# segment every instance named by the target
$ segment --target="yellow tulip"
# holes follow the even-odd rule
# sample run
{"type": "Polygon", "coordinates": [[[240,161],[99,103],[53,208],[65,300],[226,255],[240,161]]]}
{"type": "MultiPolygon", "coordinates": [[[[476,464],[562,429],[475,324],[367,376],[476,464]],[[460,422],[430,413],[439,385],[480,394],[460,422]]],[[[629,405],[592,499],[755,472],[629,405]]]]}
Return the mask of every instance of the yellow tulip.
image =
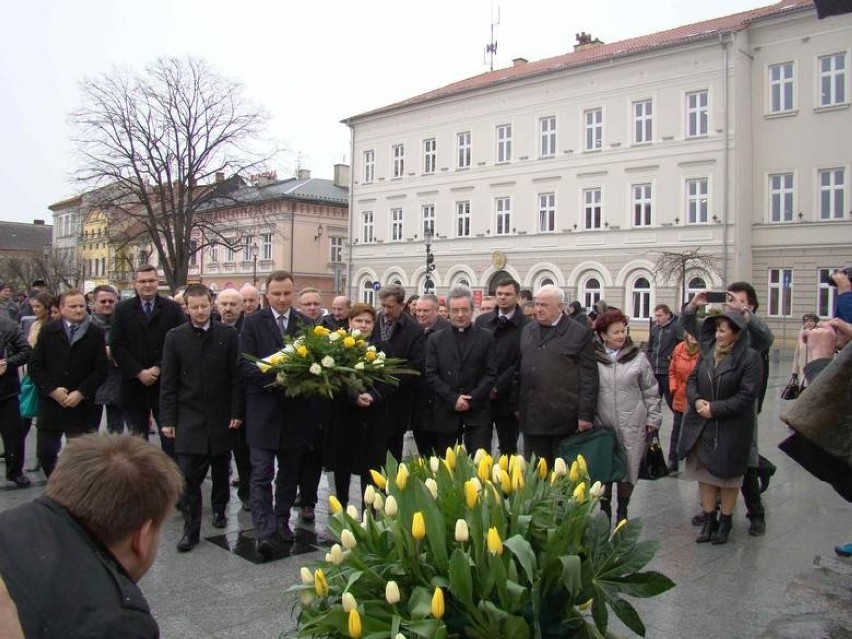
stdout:
{"type": "Polygon", "coordinates": [[[407,484],[408,479],[410,474],[408,469],[405,463],[400,463],[397,472],[395,480],[396,485],[400,491],[404,490],[407,484]]]}
{"type": "Polygon", "coordinates": [[[362,632],[362,628],[360,615],[356,608],[349,611],[348,620],[348,630],[349,634],[352,639],[360,639],[362,632]]]}
{"type": "Polygon", "coordinates": [[[543,457],[538,460],[537,467],[537,473],[540,480],[544,480],[547,476],[548,472],[548,467],[546,458],[543,457]]]}
{"type": "Polygon", "coordinates": [[[500,484],[502,491],[506,494],[510,494],[512,489],[512,483],[509,475],[504,469],[499,469],[499,478],[500,484]]]}
{"type": "Polygon", "coordinates": [[[586,501],[586,490],[587,488],[585,482],[581,482],[581,483],[577,485],[573,493],[573,496],[577,501],[580,505],[586,501]]]}
{"type": "Polygon", "coordinates": [[[357,339],[356,345],[358,348],[362,348],[365,347],[366,343],[365,340],[361,339],[359,339],[358,341],[357,339]]]}
{"type": "Polygon", "coordinates": [[[342,512],[343,508],[338,498],[334,495],[329,495],[328,501],[329,503],[329,510],[332,515],[337,513],[342,512]]]}
{"type": "Polygon", "coordinates": [[[496,527],[490,527],[487,533],[487,550],[493,555],[501,556],[503,552],[503,542],[496,527]]]}
{"type": "Polygon", "coordinates": [[[395,581],[392,580],[387,582],[386,587],[385,594],[386,600],[388,604],[393,605],[399,602],[401,597],[398,585],[395,581]]]}
{"type": "MultiPolygon", "coordinates": [[[[522,455],[518,454],[513,457],[513,459],[520,468],[522,472],[525,472],[527,468],[527,464],[525,459],[522,455]]],[[[510,465],[512,463],[510,460],[510,465]]]]}
{"type": "Polygon", "coordinates": [[[447,447],[445,455],[445,460],[448,467],[451,471],[455,469],[456,465],[456,451],[451,447],[447,447]]]}
{"type": "Polygon", "coordinates": [[[348,336],[343,339],[342,343],[345,348],[351,348],[355,346],[356,342],[351,336],[348,336]]]}
{"type": "Polygon", "coordinates": [[[297,354],[303,358],[307,356],[308,352],[309,352],[307,347],[303,345],[300,345],[296,350],[297,354]]]}
{"type": "Polygon", "coordinates": [[[504,454],[499,457],[498,462],[498,466],[504,470],[509,470],[509,466],[510,462],[508,456],[504,454]]]}
{"type": "Polygon", "coordinates": [[[554,462],[554,471],[557,477],[562,477],[566,475],[568,471],[565,460],[558,456],[554,462]]]}
{"type": "Polygon", "coordinates": [[[613,538],[622,528],[628,524],[628,519],[626,518],[622,518],[618,523],[613,531],[611,538],[613,538]]]}
{"type": "Polygon", "coordinates": [[[383,490],[386,488],[387,482],[386,477],[379,472],[375,470],[371,469],[370,474],[373,481],[379,488],[383,490]]]}
{"type": "Polygon", "coordinates": [[[313,329],[314,336],[315,335],[323,335],[324,333],[327,329],[321,325],[316,325],[313,329]]]}
{"type": "Polygon", "coordinates": [[[481,481],[488,481],[491,477],[493,469],[493,458],[489,455],[484,455],[480,461],[477,470],[477,475],[481,481]]]}
{"type": "Polygon", "coordinates": [[[285,359],[282,353],[278,352],[273,354],[269,356],[268,360],[271,365],[276,366],[280,365],[285,359]]]}
{"type": "Polygon", "coordinates": [[[484,448],[480,448],[476,450],[473,459],[474,465],[478,465],[483,457],[488,453],[484,448]]]}
{"type": "Polygon", "coordinates": [[[266,373],[270,371],[272,367],[267,363],[263,361],[257,361],[256,364],[258,368],[261,373],[266,373]]]}
{"type": "Polygon", "coordinates": [[[523,489],[525,485],[525,482],[523,474],[517,466],[512,470],[511,481],[511,486],[513,491],[518,491],[523,489]]]}
{"type": "Polygon", "coordinates": [[[464,491],[466,503],[468,509],[473,509],[478,501],[478,496],[479,492],[474,485],[471,480],[467,480],[464,485],[464,491]]]}
{"type": "Polygon", "coordinates": [[[353,610],[357,608],[357,601],[353,595],[349,592],[344,592],[341,598],[341,603],[344,611],[348,613],[353,610]]]}
{"type": "Polygon", "coordinates": [[[440,587],[436,587],[432,598],[431,607],[432,616],[437,619],[441,619],[445,612],[445,607],[443,591],[440,587]]]}
{"type": "Polygon", "coordinates": [[[576,460],[578,464],[578,470],[584,475],[588,474],[588,471],[586,461],[582,455],[583,454],[578,454],[576,460]]]}
{"type": "Polygon", "coordinates": [[[412,523],[412,535],[416,541],[422,540],[426,534],[426,529],[424,517],[421,511],[414,512],[412,523]]]}
{"type": "Polygon", "coordinates": [[[321,569],[317,569],[314,574],[314,586],[317,596],[322,597],[327,597],[329,590],[327,581],[323,571],[321,569]]]}
{"type": "Polygon", "coordinates": [[[468,542],[469,537],[469,528],[467,522],[463,519],[457,519],[455,526],[455,540],[460,543],[468,542]]]}
{"type": "Polygon", "coordinates": [[[577,461],[575,460],[572,464],[570,468],[568,475],[569,480],[573,483],[579,481],[579,466],[577,461]]]}

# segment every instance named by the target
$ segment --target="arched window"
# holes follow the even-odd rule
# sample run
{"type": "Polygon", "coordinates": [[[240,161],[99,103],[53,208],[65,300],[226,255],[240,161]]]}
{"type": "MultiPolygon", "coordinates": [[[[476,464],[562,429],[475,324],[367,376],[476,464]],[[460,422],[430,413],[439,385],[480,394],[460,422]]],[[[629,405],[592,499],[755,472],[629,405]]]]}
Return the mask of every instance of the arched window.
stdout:
{"type": "Polygon", "coordinates": [[[373,288],[373,282],[366,278],[363,282],[361,296],[361,301],[372,306],[376,305],[375,304],[375,292],[373,288]]]}
{"type": "Polygon", "coordinates": [[[537,274],[533,280],[534,284],[533,289],[536,290],[543,286],[550,285],[556,285],[556,278],[551,272],[547,271],[542,271],[537,274]]]}
{"type": "Polygon", "coordinates": [[[600,281],[595,277],[590,277],[583,284],[580,297],[585,308],[590,310],[603,297],[603,290],[600,281]]]}
{"type": "Polygon", "coordinates": [[[697,276],[690,278],[687,284],[686,295],[686,299],[682,300],[684,303],[689,301],[698,291],[707,289],[708,287],[703,277],[697,276]]]}
{"type": "Polygon", "coordinates": [[[633,319],[649,319],[651,316],[651,286],[649,280],[644,277],[639,277],[634,280],[631,293],[632,302],[631,315],[633,319]]]}
{"type": "Polygon", "coordinates": [[[470,288],[470,282],[466,277],[462,276],[457,276],[453,283],[453,287],[460,286],[466,287],[470,288]]]}

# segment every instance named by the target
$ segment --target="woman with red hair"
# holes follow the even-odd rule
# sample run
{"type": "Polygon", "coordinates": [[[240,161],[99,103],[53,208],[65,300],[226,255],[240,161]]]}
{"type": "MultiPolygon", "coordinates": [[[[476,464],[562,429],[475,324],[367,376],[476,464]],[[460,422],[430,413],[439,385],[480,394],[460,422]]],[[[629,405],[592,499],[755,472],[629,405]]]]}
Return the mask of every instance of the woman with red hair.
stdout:
{"type": "MultiPolygon", "coordinates": [[[[628,461],[627,474],[617,487],[617,522],[627,518],[628,505],[639,474],[639,468],[645,448],[646,439],[650,432],[658,430],[662,419],[659,386],[651,365],[627,334],[628,319],[619,309],[611,307],[597,317],[594,325],[596,354],[600,381],[595,422],[599,425],[612,427],[627,453],[628,461]]],[[[606,489],[605,498],[601,500],[601,509],[611,517],[611,484],[606,489]]]]}

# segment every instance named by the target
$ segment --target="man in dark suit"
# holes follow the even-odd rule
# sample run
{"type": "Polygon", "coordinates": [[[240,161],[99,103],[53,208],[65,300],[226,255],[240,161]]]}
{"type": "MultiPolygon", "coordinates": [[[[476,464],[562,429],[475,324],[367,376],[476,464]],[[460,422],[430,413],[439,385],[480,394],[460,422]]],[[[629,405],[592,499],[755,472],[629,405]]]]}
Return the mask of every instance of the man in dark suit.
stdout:
{"type": "Polygon", "coordinates": [[[201,485],[208,471],[212,470],[212,526],[223,529],[227,523],[225,511],[230,495],[228,477],[229,457],[229,431],[239,429],[242,423],[243,386],[238,369],[238,338],[236,329],[211,319],[213,306],[209,290],[199,283],[188,286],[184,294],[190,321],[168,332],[164,346],[160,403],[163,435],[174,439],[178,463],[186,483],[183,502],[185,522],[183,535],[177,545],[178,551],[187,552],[199,543],[202,506],[201,485]]]}
{"type": "Polygon", "coordinates": [[[495,292],[497,306],[493,311],[478,317],[475,322],[476,326],[488,330],[494,335],[497,354],[497,377],[490,394],[492,416],[497,432],[500,454],[513,455],[517,452],[519,429],[516,413],[518,409],[517,401],[516,374],[517,363],[519,358],[521,330],[529,321],[517,304],[520,285],[515,279],[507,278],[497,282],[495,292]]]}
{"type": "MultiPolygon", "coordinates": [[[[432,455],[436,445],[433,418],[433,411],[434,395],[422,377],[417,383],[417,397],[414,411],[412,415],[412,429],[418,452],[422,456],[432,455]]],[[[420,296],[416,303],[415,313],[417,322],[422,329],[427,343],[430,337],[439,331],[451,326],[449,321],[441,317],[438,312],[440,303],[437,296],[428,293],[420,296]]],[[[443,450],[437,452],[443,453],[443,450]]]]}
{"type": "Polygon", "coordinates": [[[453,445],[463,436],[466,448],[472,453],[480,448],[490,451],[492,426],[489,396],[496,380],[497,362],[494,339],[491,333],[473,325],[473,299],[470,289],[458,287],[451,290],[448,299],[451,327],[436,333],[428,339],[425,372],[426,383],[435,395],[434,408],[435,448],[439,451],[453,445]]]}
{"type": "MultiPolygon", "coordinates": [[[[313,426],[305,417],[304,400],[285,397],[284,389],[273,385],[276,379],[274,372],[261,372],[257,365],[245,358],[240,359],[240,368],[246,391],[246,426],[252,466],[250,500],[258,554],[267,558],[275,552],[280,541],[293,542],[294,535],[289,523],[290,512],[295,496],[299,473],[299,464],[303,449],[311,441],[313,426]],[[278,466],[274,508],[272,486],[277,458],[278,466]]],[[[262,358],[266,357],[282,349],[285,335],[294,335],[304,326],[312,324],[309,319],[292,308],[294,287],[293,275],[285,271],[274,271],[269,275],[266,285],[267,308],[246,317],[240,335],[240,352],[262,358]]]]}
{"type": "MultiPolygon", "coordinates": [[[[135,279],[136,296],[120,303],[116,307],[110,334],[110,352],[122,373],[120,394],[125,423],[131,433],[147,439],[151,415],[160,424],[159,405],[161,362],[166,333],[187,320],[179,304],[157,294],[159,281],[155,266],[145,265],[137,269],[135,279]]],[[[163,436],[160,430],[161,446],[165,452],[174,458],[174,440],[163,436]]]]}
{"type": "MultiPolygon", "coordinates": [[[[409,367],[422,372],[424,367],[424,353],[425,337],[421,328],[411,316],[405,305],[405,290],[401,285],[392,284],[381,289],[378,294],[381,302],[381,309],[377,317],[377,325],[374,331],[379,333],[380,338],[386,345],[385,352],[387,356],[406,359],[409,367]]],[[[388,399],[389,405],[389,413],[394,416],[388,440],[388,451],[399,461],[402,457],[404,434],[410,427],[412,408],[418,392],[419,376],[407,375],[402,378],[399,385],[388,399]]]]}
{"type": "Polygon", "coordinates": [[[18,324],[0,314],[0,429],[6,457],[6,479],[21,488],[27,488],[31,482],[23,472],[24,462],[26,430],[21,416],[19,398],[20,391],[19,368],[30,361],[32,348],[24,337],[18,324]]]}
{"type": "Polygon", "coordinates": [[[60,296],[61,319],[48,322],[42,329],[32,357],[30,375],[40,394],[38,422],[37,455],[45,473],[49,478],[55,467],[63,434],[69,439],[92,431],[92,414],[95,409],[94,399],[97,391],[107,376],[108,364],[103,330],[91,323],[86,311],[85,297],[79,290],[71,289],[60,296]]]}

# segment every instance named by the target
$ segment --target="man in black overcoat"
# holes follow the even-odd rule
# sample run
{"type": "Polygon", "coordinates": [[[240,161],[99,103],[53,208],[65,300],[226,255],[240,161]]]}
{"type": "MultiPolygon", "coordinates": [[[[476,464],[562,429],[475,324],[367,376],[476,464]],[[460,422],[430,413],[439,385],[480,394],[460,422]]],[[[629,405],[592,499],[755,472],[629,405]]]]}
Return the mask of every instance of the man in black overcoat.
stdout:
{"type": "Polygon", "coordinates": [[[92,431],[92,414],[95,409],[94,401],[97,391],[107,377],[108,365],[103,330],[91,323],[86,311],[85,296],[78,290],[71,289],[60,296],[61,319],[50,321],[42,329],[32,356],[30,375],[39,392],[37,455],[45,473],[49,478],[56,464],[63,433],[68,439],[92,431]]]}
{"type": "Polygon", "coordinates": [[[229,447],[229,431],[239,429],[242,423],[243,386],[238,369],[238,338],[236,329],[211,319],[213,306],[209,290],[202,284],[188,286],[184,294],[190,321],[170,331],[165,340],[160,388],[161,427],[164,435],[174,439],[178,463],[186,483],[183,502],[185,523],[183,536],[176,546],[179,551],[186,552],[199,543],[202,505],[201,485],[209,469],[212,473],[212,526],[223,529],[227,523],[225,511],[230,495],[228,472],[230,462],[229,447]]]}
{"type": "MultiPolygon", "coordinates": [[[[159,406],[159,380],[161,372],[163,348],[167,332],[185,322],[186,318],[179,304],[157,294],[159,281],[155,266],[145,265],[137,269],[134,284],[137,296],[119,303],[116,307],[110,334],[110,350],[122,373],[120,395],[125,422],[130,432],[147,439],[151,415],[160,425],[159,406]]],[[[163,436],[161,430],[160,439],[163,450],[174,458],[174,440],[163,436]]]]}
{"type": "MultiPolygon", "coordinates": [[[[252,468],[250,502],[258,553],[266,557],[273,555],[280,541],[291,542],[295,538],[289,523],[290,512],[295,496],[299,473],[299,464],[303,449],[310,442],[315,427],[305,416],[305,401],[298,398],[286,398],[284,389],[274,385],[276,375],[272,372],[262,372],[254,362],[242,357],[239,366],[245,384],[247,440],[250,450],[252,468]],[[272,487],[276,458],[278,462],[278,478],[276,483],[274,508],[272,487]]],[[[280,350],[284,344],[284,335],[294,335],[303,327],[312,324],[309,319],[292,308],[294,292],[294,279],[287,271],[273,271],[267,279],[266,290],[267,307],[246,317],[240,335],[240,353],[264,358],[280,350]]]]}
{"type": "MultiPolygon", "coordinates": [[[[408,367],[423,372],[424,360],[425,337],[421,328],[408,311],[405,305],[405,290],[401,285],[393,284],[381,289],[378,294],[381,306],[374,332],[378,332],[380,340],[386,344],[384,351],[388,357],[405,358],[408,367]]],[[[388,409],[392,422],[389,429],[388,451],[399,461],[402,457],[404,433],[411,427],[412,408],[417,397],[420,378],[414,375],[406,375],[401,378],[398,388],[391,390],[392,394],[388,399],[388,409]]]]}
{"type": "Polygon", "coordinates": [[[448,299],[451,327],[433,334],[427,342],[426,371],[426,383],[435,395],[434,408],[435,447],[439,452],[453,445],[463,436],[466,449],[472,453],[481,448],[490,451],[492,435],[492,422],[489,396],[496,380],[497,361],[494,337],[489,331],[473,325],[473,299],[470,290],[464,287],[451,289],[448,299]]]}
{"type": "Polygon", "coordinates": [[[520,285],[515,279],[507,278],[496,282],[495,295],[497,306],[493,311],[479,316],[476,320],[476,326],[490,331],[494,336],[497,355],[497,376],[490,394],[492,418],[497,432],[500,454],[513,455],[517,452],[519,429],[516,413],[517,407],[516,371],[519,355],[521,330],[529,321],[517,304],[520,285]]]}
{"type": "MultiPolygon", "coordinates": [[[[434,394],[421,377],[417,386],[417,396],[411,421],[413,433],[418,452],[422,456],[431,455],[436,449],[435,431],[433,421],[433,412],[434,394]]],[[[423,331],[427,345],[430,337],[439,331],[451,326],[450,322],[439,315],[439,309],[440,303],[438,297],[433,294],[427,293],[420,296],[416,302],[416,319],[423,331]]],[[[443,454],[444,450],[439,450],[438,453],[443,454]]]]}

